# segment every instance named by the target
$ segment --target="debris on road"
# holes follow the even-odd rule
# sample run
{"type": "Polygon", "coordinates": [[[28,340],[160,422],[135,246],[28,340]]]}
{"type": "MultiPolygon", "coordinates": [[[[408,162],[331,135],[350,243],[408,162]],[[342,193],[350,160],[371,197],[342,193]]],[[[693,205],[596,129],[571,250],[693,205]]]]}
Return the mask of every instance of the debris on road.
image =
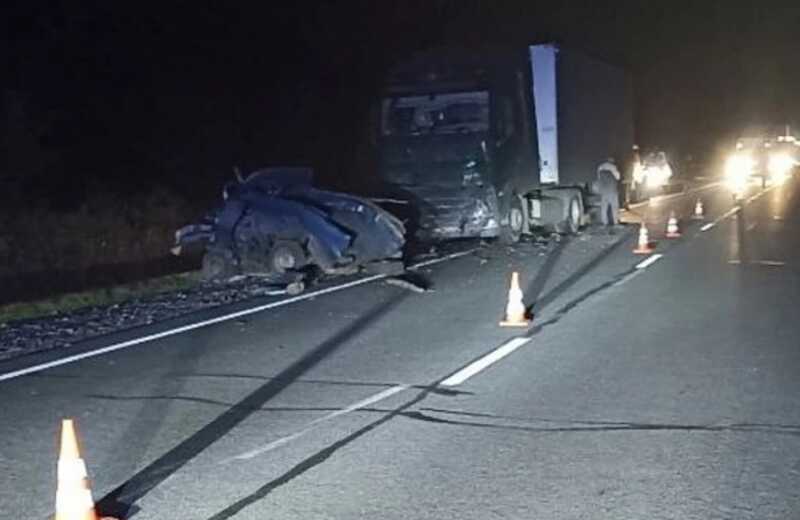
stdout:
{"type": "Polygon", "coordinates": [[[393,277],[385,279],[386,284],[398,287],[417,293],[425,293],[430,291],[428,284],[423,284],[422,281],[410,276],[406,276],[402,277],[393,277]]]}

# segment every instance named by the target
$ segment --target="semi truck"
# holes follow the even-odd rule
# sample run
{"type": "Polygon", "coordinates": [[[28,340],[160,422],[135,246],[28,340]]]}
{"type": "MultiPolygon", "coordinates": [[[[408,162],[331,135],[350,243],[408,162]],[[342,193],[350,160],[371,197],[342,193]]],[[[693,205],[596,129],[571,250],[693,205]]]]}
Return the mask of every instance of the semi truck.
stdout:
{"type": "Polygon", "coordinates": [[[386,194],[413,207],[418,236],[425,238],[496,237],[510,244],[542,227],[571,234],[590,221],[599,199],[592,189],[599,165],[613,157],[621,170],[633,147],[633,92],[631,78],[623,69],[552,43],[509,48],[455,49],[440,48],[424,52],[392,68],[383,88],[373,141],[378,148],[378,176],[386,194]]]}

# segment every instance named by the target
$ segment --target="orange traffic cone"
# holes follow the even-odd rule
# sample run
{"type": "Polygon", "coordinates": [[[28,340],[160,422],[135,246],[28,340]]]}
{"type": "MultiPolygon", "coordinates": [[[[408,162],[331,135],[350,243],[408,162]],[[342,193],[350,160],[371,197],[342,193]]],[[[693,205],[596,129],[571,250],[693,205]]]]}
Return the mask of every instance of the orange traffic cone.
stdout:
{"type": "Polygon", "coordinates": [[[704,218],[704,210],[702,201],[698,198],[696,202],[694,212],[692,218],[696,220],[703,220],[704,218]]]}
{"type": "Polygon", "coordinates": [[[675,215],[674,210],[670,215],[667,226],[666,233],[666,238],[680,238],[681,236],[678,225],[678,221],[675,215]]]}
{"type": "Polygon", "coordinates": [[[654,249],[650,243],[648,231],[645,223],[642,221],[640,228],[638,242],[637,247],[632,251],[636,254],[648,254],[652,253],[654,249]]]}
{"type": "MultiPolygon", "coordinates": [[[[54,520],[98,520],[88,479],[88,475],[85,463],[80,454],[74,423],[72,419],[63,419],[62,425],[58,466],[58,476],[56,498],[56,504],[54,520]]],[[[104,516],[103,520],[114,520],[104,516]]]]}
{"type": "Polygon", "coordinates": [[[517,272],[513,272],[508,296],[508,301],[506,309],[506,319],[500,322],[500,326],[505,327],[525,327],[529,325],[530,321],[526,315],[526,310],[523,301],[523,293],[519,284],[519,276],[517,272]]]}

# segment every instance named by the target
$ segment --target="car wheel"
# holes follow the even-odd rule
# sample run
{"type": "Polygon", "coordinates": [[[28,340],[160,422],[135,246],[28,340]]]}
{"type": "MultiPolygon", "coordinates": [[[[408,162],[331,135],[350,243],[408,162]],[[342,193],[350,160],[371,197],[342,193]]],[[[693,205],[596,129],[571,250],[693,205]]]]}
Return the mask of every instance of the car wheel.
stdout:
{"type": "Polygon", "coordinates": [[[306,256],[302,248],[298,243],[290,241],[278,241],[273,246],[268,254],[267,263],[268,268],[272,273],[283,274],[291,271],[295,271],[306,265],[306,256]]]}
{"type": "Polygon", "coordinates": [[[202,259],[201,272],[203,279],[208,281],[221,280],[227,280],[236,274],[236,270],[231,258],[224,251],[212,249],[206,252],[202,259]]]}

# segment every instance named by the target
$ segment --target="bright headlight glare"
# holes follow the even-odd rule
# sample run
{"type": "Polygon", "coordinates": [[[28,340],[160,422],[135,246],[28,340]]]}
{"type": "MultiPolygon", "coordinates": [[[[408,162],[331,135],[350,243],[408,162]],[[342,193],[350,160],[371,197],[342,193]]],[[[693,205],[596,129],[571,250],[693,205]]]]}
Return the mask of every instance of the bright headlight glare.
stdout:
{"type": "Polygon", "coordinates": [[[668,182],[670,175],[669,170],[665,167],[651,167],[647,169],[646,182],[649,187],[659,187],[663,186],[668,182]]]}
{"type": "Polygon", "coordinates": [[[775,154],[770,156],[768,164],[769,172],[774,175],[783,175],[789,172],[794,165],[794,160],[787,154],[775,154]]]}
{"type": "Polygon", "coordinates": [[[729,158],[726,164],[726,177],[731,178],[741,177],[750,175],[754,166],[754,160],[748,155],[736,154],[729,158]]]}

